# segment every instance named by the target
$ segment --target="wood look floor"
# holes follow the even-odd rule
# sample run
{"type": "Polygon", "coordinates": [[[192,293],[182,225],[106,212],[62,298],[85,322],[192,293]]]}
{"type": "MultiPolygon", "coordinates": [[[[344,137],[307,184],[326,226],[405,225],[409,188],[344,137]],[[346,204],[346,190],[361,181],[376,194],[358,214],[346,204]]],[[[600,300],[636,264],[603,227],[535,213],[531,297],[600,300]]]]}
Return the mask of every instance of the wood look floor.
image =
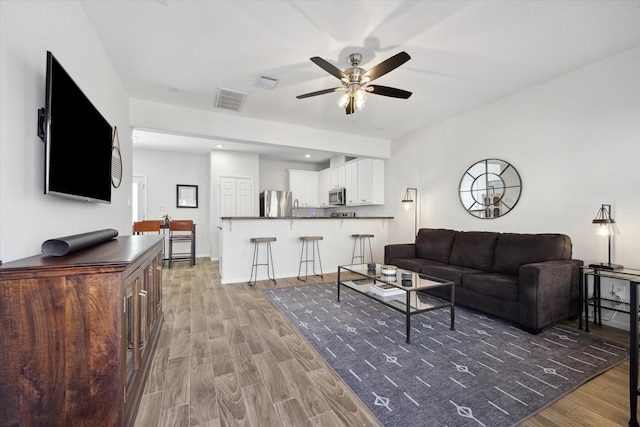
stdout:
{"type": "MultiPolygon", "coordinates": [[[[274,286],[271,281],[261,281],[254,287],[242,284],[220,285],[218,263],[199,258],[197,265],[192,268],[186,263],[176,263],[171,270],[164,268],[163,277],[165,318],[161,335],[135,423],[136,427],[177,426],[251,426],[255,427],[286,426],[299,427],[378,426],[376,419],[368,409],[267,299],[262,290],[274,286]]],[[[527,427],[541,426],[627,426],[629,418],[628,379],[628,361],[592,380],[522,424],[527,427]]],[[[592,333],[622,342],[628,342],[628,333],[612,328],[594,328],[592,333]]],[[[277,287],[298,286],[304,283],[294,278],[277,280],[277,287]]],[[[335,280],[335,274],[327,274],[323,279],[310,277],[307,284],[335,280]]]]}

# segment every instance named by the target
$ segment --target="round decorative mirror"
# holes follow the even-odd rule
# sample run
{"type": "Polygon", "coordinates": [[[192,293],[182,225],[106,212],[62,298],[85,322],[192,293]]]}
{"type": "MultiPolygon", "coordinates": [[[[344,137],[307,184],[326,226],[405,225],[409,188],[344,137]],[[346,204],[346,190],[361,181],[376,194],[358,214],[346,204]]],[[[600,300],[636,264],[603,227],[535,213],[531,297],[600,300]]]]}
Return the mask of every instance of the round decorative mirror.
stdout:
{"type": "Polygon", "coordinates": [[[514,208],[520,197],[522,184],[519,173],[510,163],[497,159],[486,159],[476,163],[467,169],[460,182],[459,191],[460,200],[464,208],[473,216],[484,219],[497,218],[506,214],[514,208]]]}

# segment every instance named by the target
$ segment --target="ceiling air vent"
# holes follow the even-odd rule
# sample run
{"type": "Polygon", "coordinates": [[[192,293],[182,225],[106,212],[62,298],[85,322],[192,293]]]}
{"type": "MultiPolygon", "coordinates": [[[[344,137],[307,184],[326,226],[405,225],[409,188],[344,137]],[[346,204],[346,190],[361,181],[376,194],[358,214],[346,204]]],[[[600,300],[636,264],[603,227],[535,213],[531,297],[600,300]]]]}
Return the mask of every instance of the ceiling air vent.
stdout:
{"type": "Polygon", "coordinates": [[[224,88],[219,88],[216,100],[215,107],[234,111],[240,111],[242,107],[248,93],[233,90],[224,88]]]}
{"type": "Polygon", "coordinates": [[[254,84],[254,86],[267,89],[273,90],[277,84],[279,80],[275,78],[264,76],[259,76],[254,84]]]}

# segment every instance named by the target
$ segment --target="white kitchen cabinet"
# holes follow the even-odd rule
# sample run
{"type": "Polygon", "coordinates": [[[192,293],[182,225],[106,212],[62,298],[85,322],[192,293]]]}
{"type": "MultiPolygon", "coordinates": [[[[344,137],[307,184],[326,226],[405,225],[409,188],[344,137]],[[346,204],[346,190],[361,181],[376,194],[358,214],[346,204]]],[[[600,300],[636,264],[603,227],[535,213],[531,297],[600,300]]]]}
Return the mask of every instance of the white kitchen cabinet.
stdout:
{"type": "Polygon", "coordinates": [[[330,207],[329,200],[330,180],[331,169],[326,169],[319,172],[318,179],[318,205],[321,207],[330,207]]]}
{"type": "Polygon", "coordinates": [[[346,164],[346,191],[347,205],[379,205],[384,204],[384,161],[376,159],[361,159],[356,161],[351,162],[346,164]]]}
{"type": "Polygon", "coordinates": [[[384,204],[384,164],[383,160],[364,159],[358,161],[358,202],[364,204],[384,204]]]}
{"type": "Polygon", "coordinates": [[[345,178],[346,200],[346,205],[355,205],[359,204],[358,191],[358,183],[357,164],[356,160],[346,164],[345,167],[345,178]]]}
{"type": "Polygon", "coordinates": [[[299,207],[319,207],[318,197],[319,173],[315,171],[297,170],[289,169],[289,189],[292,193],[292,198],[295,202],[297,198],[299,207]]]}
{"type": "Polygon", "coordinates": [[[345,165],[330,169],[330,188],[334,189],[335,188],[346,188],[346,166],[345,165]]]}

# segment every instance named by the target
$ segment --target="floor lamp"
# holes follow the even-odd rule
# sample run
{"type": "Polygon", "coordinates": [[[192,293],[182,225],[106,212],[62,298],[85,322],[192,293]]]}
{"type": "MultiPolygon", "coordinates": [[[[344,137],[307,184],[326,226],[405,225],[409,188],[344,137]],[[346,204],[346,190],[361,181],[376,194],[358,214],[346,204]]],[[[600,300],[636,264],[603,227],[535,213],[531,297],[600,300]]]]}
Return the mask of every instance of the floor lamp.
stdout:
{"type": "Polygon", "coordinates": [[[412,205],[414,208],[414,235],[418,235],[418,226],[417,222],[418,214],[417,210],[418,208],[418,192],[417,188],[406,188],[406,192],[402,201],[404,208],[407,210],[411,209],[412,205]],[[415,192],[415,200],[411,198],[411,191],[415,192]]]}

